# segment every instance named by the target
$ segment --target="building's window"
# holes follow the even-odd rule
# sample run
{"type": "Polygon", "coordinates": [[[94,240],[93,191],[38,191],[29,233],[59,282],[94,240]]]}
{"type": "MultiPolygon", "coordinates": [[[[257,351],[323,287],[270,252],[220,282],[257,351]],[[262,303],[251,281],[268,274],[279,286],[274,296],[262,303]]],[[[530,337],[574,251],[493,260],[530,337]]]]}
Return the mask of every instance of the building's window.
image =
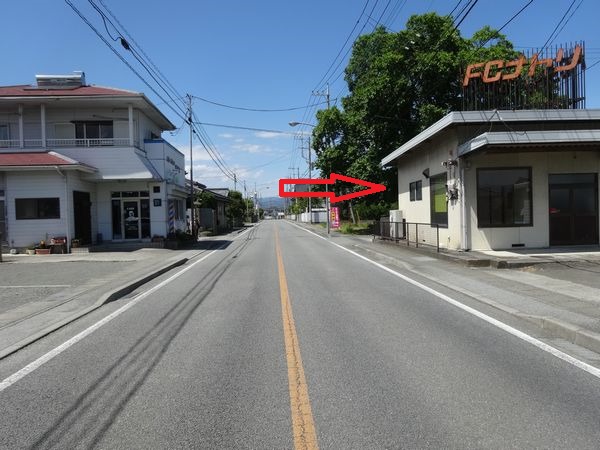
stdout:
{"type": "Polygon", "coordinates": [[[531,168],[495,168],[493,169],[477,169],[477,214],[479,227],[532,226],[532,200],[531,177],[531,168]]]}
{"type": "MultiPolygon", "coordinates": [[[[10,139],[9,126],[8,124],[0,124],[0,141],[6,141],[10,139]]],[[[1,142],[0,145],[2,145],[1,142]]]]}
{"type": "Polygon", "coordinates": [[[21,199],[15,199],[16,217],[17,220],[33,219],[56,219],[60,218],[60,202],[59,198],[23,198],[21,199]]]}
{"type": "Polygon", "coordinates": [[[437,224],[441,226],[448,226],[447,192],[447,173],[444,172],[430,177],[430,197],[431,219],[431,224],[437,224]]]}
{"type": "Polygon", "coordinates": [[[160,193],[160,186],[153,186],[153,193],[160,193]]]}
{"type": "Polygon", "coordinates": [[[175,220],[184,220],[185,216],[184,213],[184,204],[182,200],[173,200],[174,204],[175,220]]]}
{"type": "Polygon", "coordinates": [[[76,139],[113,139],[113,121],[86,121],[84,122],[75,122],[75,133],[76,139]]]}
{"type": "Polygon", "coordinates": [[[112,222],[113,240],[118,240],[123,238],[122,233],[121,210],[121,200],[112,200],[112,222]]]}
{"type": "Polygon", "coordinates": [[[422,200],[422,181],[418,180],[420,181],[411,182],[409,186],[410,194],[410,201],[417,201],[422,200]]]}
{"type": "Polygon", "coordinates": [[[5,203],[4,198],[0,199],[0,241],[2,241],[6,242],[7,240],[6,228],[5,211],[5,203]]]}
{"type": "Polygon", "coordinates": [[[150,203],[149,199],[141,199],[140,202],[141,229],[141,238],[147,238],[151,237],[150,216],[150,203]]]}

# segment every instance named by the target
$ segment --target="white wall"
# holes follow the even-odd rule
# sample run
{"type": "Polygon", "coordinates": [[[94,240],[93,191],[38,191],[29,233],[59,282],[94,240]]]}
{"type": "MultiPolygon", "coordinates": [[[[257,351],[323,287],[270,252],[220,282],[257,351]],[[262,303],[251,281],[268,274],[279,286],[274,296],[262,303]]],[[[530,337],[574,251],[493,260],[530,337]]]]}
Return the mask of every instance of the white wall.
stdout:
{"type": "Polygon", "coordinates": [[[170,183],[181,187],[185,187],[185,156],[174,147],[162,139],[144,142],[144,149],[149,159],[162,177],[170,183]]]}
{"type": "MultiPolygon", "coordinates": [[[[448,169],[442,166],[443,161],[455,158],[456,138],[452,133],[446,133],[435,139],[426,147],[421,148],[401,158],[398,168],[398,209],[402,211],[405,222],[431,223],[430,188],[429,179],[422,174],[425,169],[429,169],[429,177],[448,172],[448,180],[454,179],[458,180],[458,171],[454,172],[455,168],[448,169]],[[422,201],[410,201],[409,184],[418,180],[422,181],[422,201]]],[[[456,201],[448,201],[448,228],[439,228],[440,236],[440,247],[454,249],[461,248],[460,223],[460,203],[456,201]]]]}
{"type": "Polygon", "coordinates": [[[143,179],[151,178],[151,173],[143,163],[140,158],[145,158],[144,154],[132,147],[118,147],[84,148],[77,147],[75,148],[63,148],[57,149],[57,152],[98,169],[96,173],[88,175],[87,178],[91,180],[143,179]]]}
{"type": "Polygon", "coordinates": [[[58,172],[50,171],[29,171],[27,172],[6,172],[6,195],[7,217],[9,235],[8,244],[15,247],[24,247],[42,240],[48,240],[54,236],[67,236],[67,207],[65,185],[65,180],[58,172]],[[56,198],[60,198],[60,219],[46,219],[16,220],[15,198],[56,198]]]}
{"type": "Polygon", "coordinates": [[[564,173],[600,173],[600,154],[596,151],[570,151],[567,147],[560,152],[537,152],[521,153],[514,151],[509,153],[495,154],[478,154],[469,158],[470,168],[465,172],[468,207],[467,211],[469,227],[471,231],[471,246],[472,250],[493,249],[510,249],[515,244],[524,244],[525,247],[536,248],[549,246],[549,222],[548,175],[564,173]],[[478,228],[476,211],[477,205],[477,183],[476,178],[477,168],[492,168],[495,167],[532,167],[533,226],[519,227],[478,228]]]}

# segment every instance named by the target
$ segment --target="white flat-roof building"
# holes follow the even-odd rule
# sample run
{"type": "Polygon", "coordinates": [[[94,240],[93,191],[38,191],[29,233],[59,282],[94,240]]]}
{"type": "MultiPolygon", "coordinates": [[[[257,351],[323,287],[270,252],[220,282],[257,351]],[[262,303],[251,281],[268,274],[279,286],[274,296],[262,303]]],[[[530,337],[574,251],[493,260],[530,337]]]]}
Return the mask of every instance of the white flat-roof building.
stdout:
{"type": "Polygon", "coordinates": [[[477,111],[452,112],[384,158],[381,164],[398,167],[399,209],[405,221],[440,225],[440,247],[459,250],[507,249],[517,247],[545,247],[563,245],[599,245],[599,197],[598,176],[600,172],[600,110],[576,109],[557,110],[477,111]]]}

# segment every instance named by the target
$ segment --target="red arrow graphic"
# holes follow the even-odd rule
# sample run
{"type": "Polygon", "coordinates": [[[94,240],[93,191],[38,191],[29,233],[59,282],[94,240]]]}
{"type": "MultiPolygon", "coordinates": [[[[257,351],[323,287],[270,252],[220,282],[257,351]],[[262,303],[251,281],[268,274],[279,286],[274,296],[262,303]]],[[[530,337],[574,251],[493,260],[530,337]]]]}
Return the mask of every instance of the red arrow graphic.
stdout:
{"type": "Polygon", "coordinates": [[[385,185],[370,182],[342,175],[331,173],[329,179],[303,179],[295,178],[279,180],[279,196],[292,198],[297,197],[328,197],[331,203],[335,203],[346,200],[372,194],[386,190],[385,185]],[[328,185],[334,184],[337,180],[367,187],[367,189],[343,195],[336,197],[334,192],[324,192],[320,191],[304,192],[285,192],[285,184],[295,184],[293,185],[306,184],[311,185],[315,184],[328,185]]]}

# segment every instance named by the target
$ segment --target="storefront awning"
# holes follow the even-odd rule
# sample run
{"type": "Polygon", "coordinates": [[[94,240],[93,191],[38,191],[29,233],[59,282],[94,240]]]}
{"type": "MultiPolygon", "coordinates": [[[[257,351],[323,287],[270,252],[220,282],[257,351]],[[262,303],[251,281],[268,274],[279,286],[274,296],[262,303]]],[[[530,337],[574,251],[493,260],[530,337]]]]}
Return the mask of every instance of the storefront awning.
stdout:
{"type": "Polygon", "coordinates": [[[551,150],[560,151],[563,146],[565,151],[584,146],[597,146],[600,150],[600,130],[550,130],[546,131],[517,131],[491,132],[482,134],[463,144],[458,147],[458,156],[461,157],[485,148],[504,148],[515,147],[531,149],[531,148],[542,149],[552,147],[560,147],[551,150]]]}

